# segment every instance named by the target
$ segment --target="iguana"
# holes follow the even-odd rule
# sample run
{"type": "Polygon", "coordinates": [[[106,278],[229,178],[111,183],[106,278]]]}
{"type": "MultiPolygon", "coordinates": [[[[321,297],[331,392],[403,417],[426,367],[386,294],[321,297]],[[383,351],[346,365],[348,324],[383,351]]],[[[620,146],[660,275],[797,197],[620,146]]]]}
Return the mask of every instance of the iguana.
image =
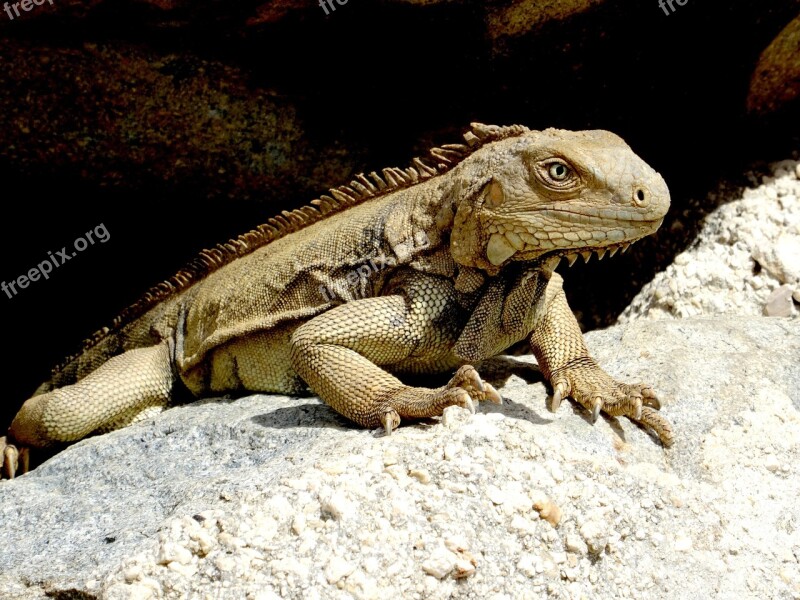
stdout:
{"type": "Polygon", "coordinates": [[[6,477],[28,470],[27,449],[69,442],[130,424],[163,410],[181,388],[197,396],[244,391],[299,395],[310,390],[342,415],[366,428],[383,427],[389,435],[403,420],[434,417],[453,404],[473,410],[475,401],[502,402],[499,393],[470,366],[526,339],[553,391],[553,410],[569,395],[596,417],[602,412],[625,416],[654,430],[666,447],[673,443],[673,432],[651,387],[616,382],[589,356],[578,325],[562,290],[562,279],[554,270],[561,259],[610,255],[658,229],[669,207],[667,183],[616,135],[606,131],[530,130],[523,126],[491,126],[473,123],[463,143],[437,147],[408,167],[361,174],[304,207],[282,213],[256,229],[202,253],[184,269],[156,287],[85,343],[82,352],[66,360],[20,409],[0,445],[6,477]],[[447,385],[433,389],[404,385],[395,374],[455,372],[447,385]]]}

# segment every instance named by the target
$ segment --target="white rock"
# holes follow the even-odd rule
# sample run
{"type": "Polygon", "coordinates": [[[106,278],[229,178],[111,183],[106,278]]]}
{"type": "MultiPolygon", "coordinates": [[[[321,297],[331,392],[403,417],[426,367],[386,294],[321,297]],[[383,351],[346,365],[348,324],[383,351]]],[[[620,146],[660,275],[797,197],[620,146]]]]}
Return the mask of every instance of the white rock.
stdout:
{"type": "Polygon", "coordinates": [[[454,553],[443,547],[439,547],[430,555],[428,559],[423,562],[422,567],[424,572],[440,580],[446,577],[455,569],[458,558],[454,553]]]}
{"type": "Polygon", "coordinates": [[[605,525],[597,521],[588,521],[581,527],[579,531],[589,550],[593,554],[600,554],[605,548],[608,538],[608,533],[605,525]]]}
{"type": "Polygon", "coordinates": [[[487,496],[492,503],[496,505],[500,505],[506,502],[507,498],[506,494],[500,489],[493,485],[488,485],[486,492],[487,496]]]}
{"type": "Polygon", "coordinates": [[[288,573],[293,574],[302,580],[307,578],[309,574],[309,569],[307,565],[293,558],[287,558],[272,560],[269,564],[269,568],[275,573],[288,573]]]}
{"type": "Polygon", "coordinates": [[[328,563],[324,571],[325,576],[328,582],[333,585],[337,584],[342,579],[352,574],[355,570],[355,566],[343,558],[335,555],[328,563]]]}
{"type": "MultiPolygon", "coordinates": [[[[742,196],[722,205],[707,216],[696,241],[690,249],[676,256],[674,263],[644,287],[620,317],[621,323],[637,318],[681,317],[720,314],[739,314],[760,315],[764,310],[768,316],[790,316],[798,313],[791,302],[791,293],[797,291],[800,284],[800,183],[794,178],[768,178],[757,188],[746,190],[742,196]],[[782,283],[790,286],[789,299],[783,291],[780,298],[768,298],[782,283]]],[[[772,166],[777,172],[787,169],[778,164],[772,166]]],[[[800,164],[796,161],[790,161],[794,172],[800,164]]]]}
{"type": "Polygon", "coordinates": [[[587,553],[588,549],[587,545],[579,535],[573,534],[567,534],[565,541],[565,546],[568,552],[572,552],[579,555],[583,555],[587,553]]]}
{"type": "Polygon", "coordinates": [[[192,553],[187,549],[181,545],[175,542],[167,542],[161,547],[159,560],[160,564],[167,564],[174,561],[180,564],[186,565],[190,563],[192,559],[192,553]]]}
{"type": "Polygon", "coordinates": [[[784,285],[775,290],[767,297],[764,308],[764,315],[771,317],[789,317],[793,315],[795,311],[794,307],[792,286],[784,285]]]}
{"type": "Polygon", "coordinates": [[[530,554],[524,554],[517,563],[516,568],[526,576],[530,578],[534,578],[539,571],[537,571],[534,556],[530,554]]]}
{"type": "Polygon", "coordinates": [[[495,595],[521,600],[552,598],[739,598],[752,573],[753,598],[791,598],[798,577],[796,507],[800,491],[800,411],[796,405],[800,379],[800,320],[755,317],[633,323],[587,334],[588,350],[613,377],[652,384],[663,400],[662,412],[675,425],[676,446],[666,450],[644,430],[622,417],[589,426],[577,404],[553,418],[545,412],[546,387],[511,375],[503,389],[505,418],[452,431],[430,422],[404,425],[391,439],[351,426],[296,427],[298,399],[258,395],[227,402],[190,404],[130,428],[82,441],[22,478],[0,482],[0,546],[12,550],[0,553],[0,597],[37,600],[19,577],[114,600],[136,593],[161,600],[245,598],[323,600],[330,598],[490,598],[495,595]],[[383,472],[385,451],[396,446],[400,474],[397,479],[383,472]],[[406,474],[411,467],[432,474],[425,486],[406,474]],[[340,462],[348,467],[334,476],[314,466],[340,462]],[[282,452],[268,460],[262,451],[272,443],[282,452]],[[442,458],[447,444],[459,449],[450,461],[442,458]],[[147,460],[146,474],[129,466],[147,460]],[[284,417],[287,427],[263,427],[284,417]],[[365,468],[369,459],[376,460],[381,472],[365,468]],[[333,517],[352,510],[353,520],[333,517]]]}
{"type": "Polygon", "coordinates": [[[472,413],[467,409],[457,406],[449,406],[442,411],[441,424],[449,429],[455,429],[460,428],[472,419],[472,413]]]}

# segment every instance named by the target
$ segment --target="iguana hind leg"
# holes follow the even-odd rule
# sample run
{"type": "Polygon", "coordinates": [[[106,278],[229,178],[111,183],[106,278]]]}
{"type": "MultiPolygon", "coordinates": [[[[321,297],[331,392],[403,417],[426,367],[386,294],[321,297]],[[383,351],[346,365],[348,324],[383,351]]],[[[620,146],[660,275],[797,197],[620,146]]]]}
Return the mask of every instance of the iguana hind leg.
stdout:
{"type": "MultiPolygon", "coordinates": [[[[156,346],[131,350],[112,358],[78,382],[28,399],[15,417],[9,429],[9,435],[2,448],[3,466],[6,477],[13,477],[17,468],[14,462],[19,451],[25,456],[25,448],[44,448],[55,443],[74,442],[94,432],[107,431],[122,427],[162,409],[168,404],[175,379],[171,363],[170,345],[166,342],[156,346]]],[[[20,473],[26,471],[27,465],[20,460],[20,473]]]]}
{"type": "Polygon", "coordinates": [[[446,386],[434,389],[407,386],[377,365],[389,367],[411,361],[420,362],[427,356],[432,364],[440,364],[451,348],[456,334],[446,318],[454,296],[442,281],[426,279],[426,284],[419,285],[406,294],[369,298],[348,303],[321,314],[299,328],[292,336],[292,363],[295,370],[324,401],[341,414],[366,427],[384,426],[389,433],[398,425],[401,419],[439,416],[446,407],[454,405],[473,408],[473,401],[483,400],[500,401],[500,396],[489,384],[483,383],[472,366],[462,366],[446,386]]]}

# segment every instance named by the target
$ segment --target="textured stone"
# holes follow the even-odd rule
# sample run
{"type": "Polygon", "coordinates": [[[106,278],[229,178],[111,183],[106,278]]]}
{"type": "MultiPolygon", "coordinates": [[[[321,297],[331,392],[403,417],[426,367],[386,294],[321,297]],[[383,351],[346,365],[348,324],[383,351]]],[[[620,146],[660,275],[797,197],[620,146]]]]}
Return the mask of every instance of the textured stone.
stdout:
{"type": "Polygon", "coordinates": [[[686,317],[723,314],[789,316],[798,314],[791,295],[800,288],[800,181],[797,176],[798,161],[788,160],[773,164],[757,186],[746,189],[733,199],[708,215],[696,240],[688,250],[676,256],[675,261],[644,287],[620,317],[621,322],[642,318],[686,317]]]}
{"type": "MultiPolygon", "coordinates": [[[[347,181],[362,154],[353,142],[345,155],[337,139],[315,145],[310,143],[295,100],[268,88],[252,89],[243,70],[219,61],[204,60],[188,53],[166,54],[153,49],[101,42],[65,47],[32,47],[7,40],[0,40],[0,52],[7,67],[0,72],[0,106],[15,106],[14,110],[0,110],[0,137],[6,161],[19,173],[78,172],[83,181],[111,188],[137,189],[142,185],[159,185],[163,190],[201,188],[206,197],[233,199],[237,202],[268,201],[285,208],[287,191],[313,199],[325,185],[336,185],[347,181]],[[46,80],[51,84],[33,94],[26,94],[22,105],[16,82],[46,80]],[[57,117],[39,118],[55,106],[60,106],[57,117]]],[[[177,194],[171,201],[182,202],[177,194]]]]}
{"type": "Polygon", "coordinates": [[[792,288],[787,285],[783,285],[771,293],[766,302],[764,309],[765,316],[774,317],[791,317],[794,313],[792,288]]]}
{"type": "Polygon", "coordinates": [[[800,56],[797,51],[800,44],[800,17],[797,17],[782,30],[762,53],[752,75],[747,103],[748,109],[757,113],[767,113],[774,112],[797,98],[800,93],[800,56]]]}

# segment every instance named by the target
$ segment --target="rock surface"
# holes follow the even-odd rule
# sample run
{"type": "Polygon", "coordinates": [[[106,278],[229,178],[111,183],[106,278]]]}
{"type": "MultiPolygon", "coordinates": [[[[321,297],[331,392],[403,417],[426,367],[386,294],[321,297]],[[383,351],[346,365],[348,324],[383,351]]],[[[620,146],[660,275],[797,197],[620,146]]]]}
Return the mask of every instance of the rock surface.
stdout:
{"type": "Polygon", "coordinates": [[[761,54],[751,79],[747,105],[749,110],[758,113],[771,113],[783,108],[797,98],[800,93],[800,57],[797,50],[800,45],[800,17],[797,17],[786,26],[761,54]]]}
{"type": "Polygon", "coordinates": [[[699,235],[690,248],[676,257],[674,263],[645,286],[619,318],[623,322],[638,318],[684,317],[725,314],[781,316],[793,316],[798,314],[795,303],[800,301],[800,162],[788,160],[773,165],[771,174],[764,177],[760,186],[745,190],[741,197],[733,200],[709,214],[699,235]]]}
{"type": "Polygon", "coordinates": [[[0,74],[0,107],[18,103],[20,82],[37,87],[36,93],[25,94],[25,107],[0,111],[0,157],[9,159],[18,173],[34,174],[45,163],[49,173],[77,171],[81,180],[103,186],[136,188],[148,184],[182,191],[183,198],[173,198],[173,202],[186,202],[187,195],[196,206],[196,196],[286,204],[287,190],[310,199],[318,195],[324,181],[334,185],[347,180],[364,153],[353,143],[347,149],[335,139],[314,144],[299,113],[296,100],[269,88],[252,89],[247,72],[219,61],[206,60],[186,52],[165,52],[118,43],[101,42],[62,47],[49,45],[42,47],[1,40],[0,53],[8,67],[0,74]]]}
{"type": "Polygon", "coordinates": [[[653,437],[626,420],[602,419],[592,428],[583,410],[566,402],[555,416],[545,408],[547,391],[526,359],[496,360],[482,370],[501,384],[504,406],[482,406],[474,416],[458,408],[448,409],[440,423],[407,424],[390,437],[352,427],[314,399],[251,396],[233,401],[199,402],[170,410],[151,421],[75,444],[33,472],[0,487],[0,596],[21,598],[68,597],[123,599],[172,598],[541,598],[800,598],[800,368],[800,320],[755,318],[640,321],[587,335],[592,352],[614,376],[653,383],[678,434],[675,446],[666,452],[653,437]]]}

